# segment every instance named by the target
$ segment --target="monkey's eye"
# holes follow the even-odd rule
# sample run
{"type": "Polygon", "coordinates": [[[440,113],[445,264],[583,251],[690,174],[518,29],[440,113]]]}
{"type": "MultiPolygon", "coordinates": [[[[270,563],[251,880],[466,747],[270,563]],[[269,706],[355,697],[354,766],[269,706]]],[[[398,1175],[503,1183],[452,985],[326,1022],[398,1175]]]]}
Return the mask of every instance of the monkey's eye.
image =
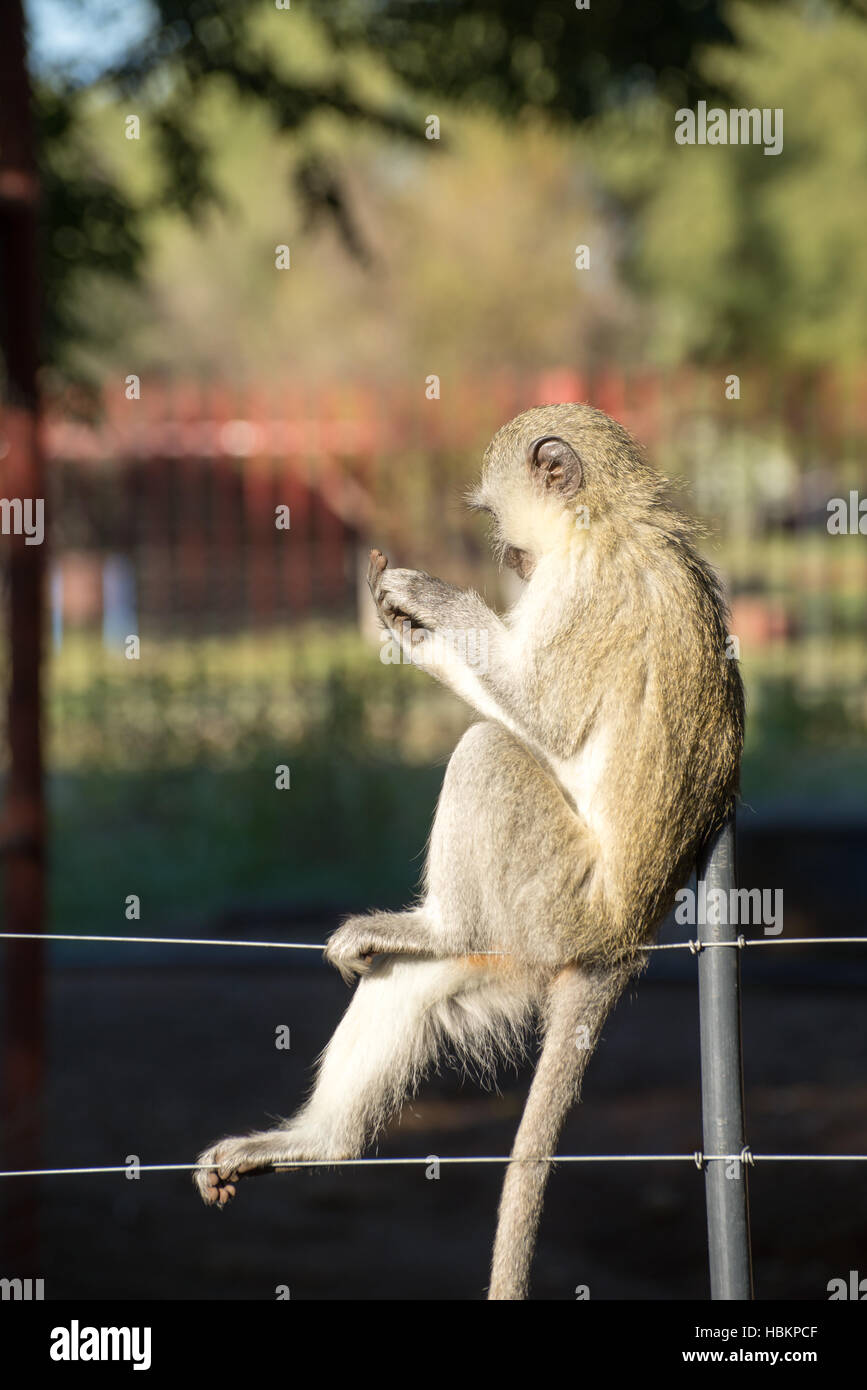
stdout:
{"type": "Polygon", "coordinates": [[[583,467],[577,454],[565,440],[556,436],[545,436],[530,444],[529,457],[532,472],[541,479],[546,489],[552,489],[571,494],[583,485],[583,467]]]}
{"type": "Polygon", "coordinates": [[[520,570],[526,553],[512,546],[507,546],[503,554],[503,561],[506,566],[511,569],[520,570]]]}
{"type": "Polygon", "coordinates": [[[530,579],[536,567],[536,559],[530,552],[507,545],[502,555],[503,563],[509,568],[514,570],[521,579],[526,581],[530,579]]]}
{"type": "Polygon", "coordinates": [[[493,517],[494,513],[493,507],[489,504],[481,487],[477,487],[468,491],[465,499],[470,511],[478,513],[483,513],[493,517]]]}

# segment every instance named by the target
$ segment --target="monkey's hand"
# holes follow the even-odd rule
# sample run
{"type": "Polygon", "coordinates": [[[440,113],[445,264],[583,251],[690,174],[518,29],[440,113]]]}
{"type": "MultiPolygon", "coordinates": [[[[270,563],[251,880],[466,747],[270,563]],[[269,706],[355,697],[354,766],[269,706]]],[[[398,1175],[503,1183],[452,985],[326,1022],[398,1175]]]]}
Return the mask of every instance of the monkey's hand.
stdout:
{"type": "Polygon", "coordinates": [[[202,1166],[193,1171],[193,1181],[206,1205],[222,1208],[235,1196],[237,1184],[241,1177],[273,1171],[277,1167],[314,1156],[302,1150],[287,1131],[276,1130],[243,1137],[227,1138],[202,1152],[196,1161],[202,1166]]]}
{"type": "Polygon", "coordinates": [[[461,594],[460,590],[424,572],[404,569],[389,569],[386,557],[377,550],[372,550],[368,571],[368,583],[378,611],[386,625],[391,628],[397,628],[408,621],[413,628],[424,628],[432,632],[441,624],[446,606],[461,594]]]}
{"type": "Polygon", "coordinates": [[[371,552],[368,580],[380,617],[410,661],[446,684],[487,718],[507,719],[502,709],[508,700],[508,690],[500,689],[509,666],[503,655],[507,638],[505,625],[475,592],[462,590],[421,571],[388,568],[386,557],[376,550],[371,552]]]}

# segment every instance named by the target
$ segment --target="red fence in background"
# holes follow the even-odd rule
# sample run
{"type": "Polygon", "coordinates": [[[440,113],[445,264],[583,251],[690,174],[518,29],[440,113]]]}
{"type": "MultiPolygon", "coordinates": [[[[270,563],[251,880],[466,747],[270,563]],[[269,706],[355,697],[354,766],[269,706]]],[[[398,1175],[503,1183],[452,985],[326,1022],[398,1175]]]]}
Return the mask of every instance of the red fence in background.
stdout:
{"type": "Polygon", "coordinates": [[[105,556],[128,561],[134,580],[136,607],[158,625],[218,629],[241,619],[255,623],[317,611],[340,611],[353,603],[358,537],[367,524],[369,497],[364,481],[373,465],[372,430],[363,417],[343,418],[315,413],[295,400],[296,418],[284,418],[260,392],[238,397],[227,392],[184,387],[146,389],[139,401],[106,394],[103,415],[95,425],[48,414],[44,438],[52,466],[53,549],[61,575],[65,618],[85,622],[101,614],[105,556]],[[280,508],[288,509],[289,530],[276,525],[280,508]]]}
{"type": "MultiPolygon", "coordinates": [[[[663,469],[695,478],[698,508],[704,500],[720,530],[754,532],[757,509],[795,523],[813,504],[815,524],[838,469],[860,465],[867,434],[867,371],[819,378],[773,378],[753,373],[740,381],[740,399],[727,399],[724,372],[605,372],[589,376],[567,369],[532,375],[505,372],[441,382],[441,399],[426,399],[425,382],[242,388],[142,381],[140,399],[127,399],[125,382],[105,390],[99,419],[86,423],[58,405],[46,413],[45,441],[52,481],[50,517],[55,565],[55,606],[65,623],[105,619],[107,559],[128,599],[155,627],[205,630],[256,624],[309,613],[350,613],[358,590],[359,555],[369,536],[425,567],[441,566],[445,555],[459,581],[478,563],[478,543],[465,528],[460,499],[488,440],[499,425],[530,405],[559,400],[585,400],[624,421],[663,469]],[[751,437],[757,441],[736,508],[717,475],[732,469],[732,441],[751,437]],[[788,461],[784,496],[771,496],[762,475],[768,440],[775,440],[788,461]],[[290,534],[275,528],[276,508],[289,507],[290,534]]],[[[749,584],[749,553],[745,543],[742,560],[749,584]]]]}

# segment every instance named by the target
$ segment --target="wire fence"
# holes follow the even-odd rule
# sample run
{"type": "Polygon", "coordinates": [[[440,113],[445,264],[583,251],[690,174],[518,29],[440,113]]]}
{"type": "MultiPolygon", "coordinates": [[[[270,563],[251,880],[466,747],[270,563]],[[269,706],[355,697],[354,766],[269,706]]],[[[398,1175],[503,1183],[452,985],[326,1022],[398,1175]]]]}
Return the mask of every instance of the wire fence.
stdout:
{"type": "Polygon", "coordinates": [[[828,534],[828,502],[859,486],[867,425],[867,376],[864,371],[804,381],[784,378],[753,381],[748,398],[732,406],[714,372],[607,372],[590,375],[567,369],[539,374],[501,373],[468,381],[457,397],[419,404],[417,383],[307,389],[285,383],[280,390],[153,381],[137,401],[107,388],[99,417],[83,423],[60,400],[47,413],[45,433],[51,488],[52,618],[55,646],[79,626],[101,626],[108,646],[140,622],[151,635],[246,632],[312,613],[355,616],[360,578],[357,552],[374,530],[377,545],[406,549],[420,569],[449,568],[459,582],[477,578],[481,559],[477,529],[459,503],[488,439],[504,421],[530,405],[555,400],[589,400],[629,426],[665,472],[690,479],[690,505],[714,523],[715,558],[727,575],[740,641],[765,650],[780,671],[810,688],[857,688],[867,661],[860,638],[867,610],[864,548],[828,534]],[[274,526],[279,508],[285,509],[285,526],[274,526]],[[824,648],[833,641],[833,668],[824,648]]]}
{"type": "MultiPolygon", "coordinates": [[[[517,1160],[508,1155],[441,1155],[300,1160],[274,1171],[301,1169],[429,1166],[433,1161],[440,1165],[504,1165],[514,1162],[561,1164],[687,1163],[702,1171],[708,1164],[740,1164],[751,1168],[759,1164],[811,1162],[854,1163],[867,1162],[867,1154],[754,1153],[746,1144],[739,1151],[722,1153],[642,1154],[557,1154],[517,1160]]],[[[0,940],[38,940],[67,942],[193,946],[260,950],[325,951],[325,943],[262,941],[220,938],[115,936],[71,933],[0,933],[0,940]]],[[[767,947],[840,945],[867,946],[867,936],[788,938],[747,938],[742,934],[729,941],[696,938],[678,942],[649,944],[642,948],[645,953],[685,949],[695,956],[718,947],[740,951],[754,947],[767,947]]],[[[0,1178],[32,1178],[139,1173],[188,1172],[219,1166],[194,1163],[130,1164],[0,1171],[0,1178]]],[[[506,954],[504,952],[475,952],[474,956],[506,954]]]]}
{"type": "MultiPolygon", "coordinates": [[[[257,941],[241,939],[186,937],[156,937],[116,936],[96,934],[46,933],[0,933],[0,940],[26,940],[196,946],[229,947],[259,949],[300,950],[325,952],[326,943],[257,941]]],[[[652,944],[641,947],[642,953],[675,950],[688,950],[693,956],[707,949],[724,948],[745,949],[751,947],[774,946],[808,946],[838,944],[867,945],[867,936],[783,938],[779,937],[750,938],[740,935],[731,941],[692,939],[680,942],[652,944]]],[[[474,956],[501,956],[507,953],[492,951],[473,951],[474,956]]]]}
{"type": "MultiPolygon", "coordinates": [[[[867,1154],[846,1155],[798,1154],[753,1154],[747,1147],[738,1154],[705,1154],[700,1151],[682,1154],[662,1154],[550,1155],[517,1159],[509,1155],[492,1155],[381,1157],[376,1156],[346,1159],[298,1160],[286,1165],[275,1165],[274,1172],[307,1169],[390,1166],[468,1165],[481,1164],[493,1165],[547,1163],[552,1165],[586,1163],[691,1163],[700,1171],[709,1163],[739,1163],[751,1167],[768,1162],[867,1162],[867,1154]]],[[[218,1166],[195,1163],[136,1164],[0,1171],[0,1178],[22,1177],[26,1178],[154,1172],[217,1170],[218,1166]]]]}
{"type": "MultiPolygon", "coordinates": [[[[442,506],[443,496],[459,497],[485,441],[503,421],[535,401],[588,398],[628,424],[667,471],[689,475],[697,512],[719,519],[714,558],[727,575],[733,599],[733,631],[761,666],[762,680],[792,680],[821,733],[865,726],[865,554],[863,546],[828,534],[827,501],[856,487],[867,428],[867,387],[863,374],[817,382],[807,395],[797,383],[755,383],[733,426],[731,409],[714,377],[607,374],[592,379],[569,372],[469,384],[457,404],[445,401],[423,412],[409,391],[305,398],[299,388],[276,405],[251,393],[151,387],[145,400],[109,400],[102,423],[86,428],[57,413],[46,422],[51,536],[52,727],[62,728],[84,766],[105,766],[105,748],[119,749],[119,766],[140,754],[162,773],[166,726],[186,748],[202,734],[208,751],[226,738],[224,679],[213,651],[188,639],[232,636],[312,613],[354,618],[363,584],[359,559],[375,516],[378,545],[399,538],[419,566],[438,570],[441,558],[458,581],[479,571],[479,540],[442,506]],[[116,658],[129,634],[144,631],[155,654],[161,638],[179,636],[191,649],[192,676],[173,652],[123,700],[115,698],[130,669],[116,658]],[[827,692],[843,701],[826,712],[816,697],[827,692]],[[274,518],[283,507],[293,544],[274,518]]],[[[664,1155],[547,1155],[541,1162],[695,1162],[707,1174],[713,1297],[731,1297],[747,1286],[748,1232],[720,1168],[728,1162],[863,1162],[864,1155],[752,1155],[743,1138],[737,972],[742,951],[753,946],[861,945],[863,937],[747,938],[733,931],[645,948],[649,951],[687,950],[697,958],[702,1016],[703,1153],[664,1155]],[[723,1252],[740,1251],[741,1283],[731,1284],[716,1243],[723,1252]]],[[[35,947],[8,984],[15,1044],[31,1069],[19,1069],[19,1110],[41,1065],[39,975],[35,947]]],[[[321,951],[318,943],[11,931],[0,939],[16,941],[321,951]]],[[[288,729],[269,712],[285,699],[285,676],[264,647],[256,699],[241,702],[252,728],[273,730],[285,746],[288,729]]],[[[128,1167],[37,1169],[20,1150],[2,1177],[128,1171],[128,1167]]],[[[9,822],[7,842],[21,858],[31,830],[9,822]]],[[[358,687],[335,685],[335,707],[345,719],[358,687]]],[[[509,1163],[508,1156],[450,1156],[448,1163],[509,1163]]],[[[32,923],[36,910],[11,916],[10,925],[32,923]]],[[[151,1165],[141,1171],[185,1170],[198,1165],[151,1165]]],[[[360,1166],[391,1162],[373,1157],[341,1161],[360,1166]]],[[[15,900],[34,902],[31,878],[15,900]]]]}

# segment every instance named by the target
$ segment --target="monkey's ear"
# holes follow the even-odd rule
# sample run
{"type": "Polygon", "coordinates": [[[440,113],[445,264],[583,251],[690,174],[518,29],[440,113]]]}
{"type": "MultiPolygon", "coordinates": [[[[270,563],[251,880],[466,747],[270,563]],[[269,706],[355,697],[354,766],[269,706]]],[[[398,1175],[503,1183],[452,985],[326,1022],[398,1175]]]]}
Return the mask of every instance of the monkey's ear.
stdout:
{"type": "Polygon", "coordinates": [[[556,436],[545,436],[530,444],[528,454],[531,473],[538,478],[546,490],[557,491],[569,496],[581,488],[583,481],[583,469],[580,458],[565,440],[556,436]]]}

